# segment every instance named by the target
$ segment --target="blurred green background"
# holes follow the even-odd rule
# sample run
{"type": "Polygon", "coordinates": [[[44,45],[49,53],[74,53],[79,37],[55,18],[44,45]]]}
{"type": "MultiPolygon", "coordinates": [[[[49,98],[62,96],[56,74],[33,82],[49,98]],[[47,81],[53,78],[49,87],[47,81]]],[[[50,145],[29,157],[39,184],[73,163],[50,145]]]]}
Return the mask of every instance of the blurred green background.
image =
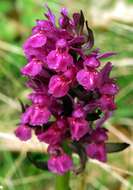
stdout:
{"type": "MultiPolygon", "coordinates": [[[[115,154],[109,155],[109,160],[107,164],[100,164],[94,161],[90,161],[87,166],[86,171],[82,174],[76,177],[72,175],[71,185],[72,189],[77,190],[133,190],[133,153],[132,149],[133,141],[133,72],[133,50],[132,46],[133,40],[133,0],[59,0],[48,0],[48,5],[57,16],[59,16],[59,9],[62,7],[67,7],[71,13],[82,9],[88,22],[94,31],[95,39],[95,47],[99,47],[103,52],[108,51],[114,51],[118,52],[118,55],[110,59],[114,64],[112,76],[116,78],[120,87],[120,91],[116,99],[118,108],[111,119],[106,125],[110,131],[110,141],[123,141],[128,143],[132,146],[123,152],[115,154]]],[[[18,101],[18,97],[26,103],[26,95],[29,93],[24,84],[25,80],[20,74],[20,68],[27,62],[22,51],[22,45],[25,39],[30,35],[31,29],[35,24],[35,19],[43,19],[44,8],[45,0],[0,0],[0,189],[7,190],[54,190],[54,176],[47,172],[41,171],[33,166],[28,160],[25,155],[26,150],[31,150],[35,152],[40,151],[44,154],[44,147],[37,142],[34,138],[29,142],[24,144],[18,141],[13,134],[14,129],[19,122],[20,112],[20,107],[18,101]]]]}

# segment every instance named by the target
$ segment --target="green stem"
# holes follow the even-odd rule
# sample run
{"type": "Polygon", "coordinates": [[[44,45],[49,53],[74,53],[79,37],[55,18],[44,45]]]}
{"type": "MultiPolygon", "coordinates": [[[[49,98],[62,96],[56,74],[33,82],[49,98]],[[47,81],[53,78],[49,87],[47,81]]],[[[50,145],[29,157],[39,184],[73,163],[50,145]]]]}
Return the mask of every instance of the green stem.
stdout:
{"type": "Polygon", "coordinates": [[[55,190],[70,190],[69,184],[70,172],[65,173],[67,174],[61,175],[56,175],[56,178],[55,181],[56,179],[55,184],[55,190]]]}

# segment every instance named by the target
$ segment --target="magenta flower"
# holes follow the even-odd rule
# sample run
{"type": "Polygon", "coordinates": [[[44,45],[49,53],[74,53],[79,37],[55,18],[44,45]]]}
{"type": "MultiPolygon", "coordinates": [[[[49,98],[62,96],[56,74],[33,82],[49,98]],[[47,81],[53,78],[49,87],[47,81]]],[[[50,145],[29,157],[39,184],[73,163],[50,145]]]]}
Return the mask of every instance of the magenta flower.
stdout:
{"type": "Polygon", "coordinates": [[[91,137],[92,141],[99,143],[102,142],[106,141],[108,138],[107,134],[108,130],[104,128],[98,128],[94,130],[93,130],[91,134],[91,137]]]}
{"type": "Polygon", "coordinates": [[[57,75],[55,75],[51,77],[49,84],[49,91],[47,91],[55,97],[62,97],[66,95],[69,89],[69,85],[67,80],[63,79],[65,78],[57,75]]]}
{"type": "Polygon", "coordinates": [[[28,76],[32,76],[30,77],[34,76],[33,77],[40,73],[42,69],[42,65],[43,63],[42,62],[38,60],[32,59],[26,66],[21,69],[22,74],[28,76]]]}
{"type": "Polygon", "coordinates": [[[67,69],[63,74],[63,75],[66,79],[67,80],[71,82],[73,82],[75,79],[75,75],[76,77],[77,70],[76,66],[73,65],[75,64],[72,65],[69,67],[67,69]]]}
{"type": "Polygon", "coordinates": [[[62,175],[68,171],[72,169],[73,164],[72,159],[66,154],[65,154],[58,156],[54,156],[50,158],[48,162],[48,166],[49,170],[55,173],[62,175]]]}
{"type": "Polygon", "coordinates": [[[98,100],[100,108],[105,111],[106,110],[112,111],[116,109],[116,106],[114,102],[114,97],[112,96],[104,95],[103,94],[99,100],[98,100]]]}
{"type": "Polygon", "coordinates": [[[89,56],[85,59],[84,64],[84,65],[89,67],[92,68],[96,68],[100,66],[100,60],[96,59],[97,58],[93,56],[89,56]]]}
{"type": "Polygon", "coordinates": [[[47,63],[49,68],[55,70],[57,72],[61,71],[62,72],[66,71],[69,65],[70,66],[72,63],[73,65],[73,59],[71,55],[69,54],[68,53],[67,44],[65,40],[64,39],[60,39],[62,40],[57,41],[56,47],[57,49],[50,52],[47,57],[47,63]]]}
{"type": "Polygon", "coordinates": [[[70,129],[72,137],[73,140],[77,140],[77,141],[82,137],[89,132],[89,124],[86,120],[77,118],[71,118],[67,119],[69,120],[70,129]]]}
{"type": "Polygon", "coordinates": [[[70,18],[66,9],[62,9],[57,25],[55,16],[47,6],[48,11],[45,14],[46,20],[37,20],[31,34],[24,44],[23,49],[28,63],[21,70],[22,74],[28,78],[27,87],[32,90],[28,97],[30,101],[27,105],[23,106],[23,112],[20,125],[15,132],[16,136],[21,140],[27,140],[31,138],[31,128],[40,142],[44,142],[48,144],[48,153],[50,157],[48,161],[48,167],[50,171],[62,175],[71,169],[76,173],[80,172],[85,168],[85,164],[87,160],[87,156],[94,159],[104,162],[107,160],[107,155],[106,142],[108,138],[107,131],[103,126],[104,122],[110,117],[116,108],[115,99],[118,89],[114,79],[109,76],[112,69],[112,64],[109,62],[102,65],[100,60],[116,54],[112,52],[101,53],[99,49],[94,49],[94,38],[92,30],[89,27],[87,21],[85,22],[83,13],[74,13],[71,18],[70,18]],[[77,169],[73,164],[72,155],[73,152],[79,155],[81,167],[77,169]],[[86,27],[87,35],[84,31],[84,27],[86,27]]]}
{"type": "Polygon", "coordinates": [[[15,130],[15,134],[20,140],[25,141],[29,140],[30,139],[32,134],[31,133],[31,128],[26,125],[21,125],[15,130]]]}
{"type": "Polygon", "coordinates": [[[44,105],[48,107],[49,105],[50,107],[50,102],[51,100],[49,96],[43,92],[34,92],[30,94],[29,94],[28,98],[35,104],[42,105],[43,106],[44,105]]]}
{"type": "Polygon", "coordinates": [[[59,72],[60,71],[66,71],[68,66],[71,64],[72,64],[73,61],[71,56],[66,52],[62,53],[60,53],[55,50],[54,50],[50,52],[47,57],[47,63],[49,68],[55,70],[59,72]]]}
{"type": "Polygon", "coordinates": [[[89,157],[93,159],[96,159],[102,162],[106,162],[107,158],[106,157],[106,153],[105,144],[103,143],[92,143],[88,145],[86,149],[86,152],[89,157]]]}
{"type": "Polygon", "coordinates": [[[86,147],[86,151],[87,155],[91,158],[96,159],[103,162],[106,162],[107,158],[106,153],[105,142],[108,138],[107,134],[108,130],[103,128],[98,128],[94,130],[93,130],[91,134],[91,143],[89,143],[86,147]]]}
{"type": "Polygon", "coordinates": [[[76,104],[74,108],[73,113],[72,112],[73,117],[78,118],[85,118],[86,113],[85,112],[85,111],[82,105],[80,104],[76,104]]]}
{"type": "Polygon", "coordinates": [[[102,94],[113,95],[117,94],[118,90],[118,88],[116,84],[109,82],[111,83],[106,83],[101,87],[100,91],[102,94]]]}
{"type": "Polygon", "coordinates": [[[87,70],[87,71],[83,69],[81,70],[77,73],[77,80],[79,83],[79,84],[83,86],[85,90],[94,90],[96,87],[96,83],[98,79],[98,72],[94,70],[87,70]]]}
{"type": "Polygon", "coordinates": [[[46,130],[42,131],[41,130],[38,134],[37,132],[36,134],[39,140],[46,143],[51,145],[52,144],[57,144],[61,143],[63,138],[65,138],[65,134],[67,129],[67,123],[65,121],[59,120],[55,123],[51,124],[51,127],[46,130]]]}
{"type": "Polygon", "coordinates": [[[43,34],[45,33],[40,33],[42,32],[38,33],[37,33],[33,35],[29,38],[28,39],[25,43],[25,46],[27,46],[35,48],[41,47],[46,44],[47,39],[45,35],[43,34]]]}
{"type": "Polygon", "coordinates": [[[51,115],[50,111],[46,108],[48,107],[41,107],[37,105],[35,105],[30,107],[25,111],[27,112],[23,113],[22,118],[22,123],[27,124],[27,123],[34,126],[38,125],[42,125],[48,122],[49,119],[51,115]]]}

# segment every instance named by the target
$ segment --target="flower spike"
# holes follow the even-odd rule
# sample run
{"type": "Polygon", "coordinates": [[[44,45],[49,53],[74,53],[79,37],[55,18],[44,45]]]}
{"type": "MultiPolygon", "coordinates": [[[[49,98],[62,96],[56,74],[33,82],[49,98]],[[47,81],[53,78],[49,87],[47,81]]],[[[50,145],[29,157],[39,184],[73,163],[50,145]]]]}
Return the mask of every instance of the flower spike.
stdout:
{"type": "Polygon", "coordinates": [[[88,24],[85,20],[83,12],[75,13],[70,18],[66,8],[61,9],[58,25],[56,25],[55,16],[46,4],[47,12],[45,14],[46,20],[37,20],[35,27],[33,27],[31,36],[25,41],[23,48],[28,63],[21,69],[22,75],[24,75],[28,80],[26,84],[32,91],[28,96],[29,104],[25,106],[20,100],[22,111],[21,121],[15,132],[16,136],[23,141],[29,140],[34,132],[39,141],[48,144],[48,148],[47,150],[49,157],[47,163],[42,161],[36,160],[29,152],[28,155],[29,160],[37,167],[41,169],[49,169],[51,172],[63,175],[70,170],[77,174],[83,171],[85,167],[88,158],[96,159],[102,162],[107,162],[107,153],[116,152],[123,150],[129,146],[125,143],[107,143],[108,137],[108,130],[104,128],[104,122],[110,117],[116,108],[115,97],[118,92],[118,87],[114,79],[109,77],[112,70],[112,63],[108,62],[103,65],[102,60],[116,54],[113,52],[101,53],[99,49],[92,49],[94,45],[94,35],[88,24]],[[75,167],[73,160],[73,152],[79,155],[79,167],[75,167]],[[86,24],[87,34],[84,33],[84,26],[86,24]]]}

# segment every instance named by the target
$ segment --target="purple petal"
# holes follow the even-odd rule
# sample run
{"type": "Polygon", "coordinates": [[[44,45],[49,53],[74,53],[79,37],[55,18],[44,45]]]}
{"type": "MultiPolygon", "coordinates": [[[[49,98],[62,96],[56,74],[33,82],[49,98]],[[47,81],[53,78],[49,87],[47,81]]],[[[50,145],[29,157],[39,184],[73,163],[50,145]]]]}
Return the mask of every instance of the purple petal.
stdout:
{"type": "Polygon", "coordinates": [[[46,20],[38,20],[36,21],[37,25],[33,28],[32,32],[33,30],[33,33],[37,33],[41,31],[46,31],[44,32],[53,30],[53,25],[50,21],[46,20]]]}
{"type": "Polygon", "coordinates": [[[70,47],[71,46],[79,44],[80,45],[82,45],[84,43],[85,39],[85,37],[83,36],[79,36],[74,38],[70,41],[69,42],[70,47]]]}
{"type": "Polygon", "coordinates": [[[95,71],[87,71],[83,69],[78,72],[76,77],[78,82],[79,82],[79,84],[83,86],[86,90],[93,90],[96,86],[96,82],[98,78],[98,73],[95,71]]]}
{"type": "Polygon", "coordinates": [[[28,107],[24,113],[22,115],[21,120],[23,124],[28,124],[30,122],[30,118],[33,113],[33,106],[29,107],[28,107]]]}
{"type": "Polygon", "coordinates": [[[33,76],[33,77],[40,73],[42,69],[42,62],[34,59],[31,61],[21,69],[22,74],[28,76],[33,76]]]}
{"type": "Polygon", "coordinates": [[[27,46],[25,46],[23,47],[24,51],[25,54],[28,59],[29,60],[33,59],[34,56],[37,60],[38,60],[42,61],[44,65],[46,61],[46,55],[47,53],[45,49],[41,47],[39,48],[35,48],[27,46]]]}
{"type": "Polygon", "coordinates": [[[67,127],[67,123],[64,119],[60,119],[58,120],[52,124],[50,124],[48,129],[45,129],[45,131],[39,131],[38,133],[38,130],[36,134],[39,140],[42,141],[46,143],[54,146],[58,144],[62,141],[65,136],[64,136],[66,133],[67,127]]]}
{"type": "Polygon", "coordinates": [[[64,119],[58,119],[56,123],[57,123],[58,128],[63,131],[66,131],[67,128],[67,124],[68,125],[66,120],[64,119]]]}
{"type": "Polygon", "coordinates": [[[73,16],[73,18],[75,26],[77,26],[79,24],[81,15],[78,13],[74,13],[73,16]]]}
{"type": "Polygon", "coordinates": [[[63,74],[66,78],[67,79],[71,81],[72,80],[74,80],[77,73],[77,69],[75,65],[74,67],[74,64],[69,67],[68,68],[63,74]]]}
{"type": "Polygon", "coordinates": [[[61,10],[61,14],[67,16],[68,16],[68,12],[67,8],[63,7],[61,10]]]}
{"type": "Polygon", "coordinates": [[[85,116],[85,111],[81,105],[76,105],[76,106],[72,114],[74,116],[72,117],[79,118],[84,118],[85,116]]]}
{"type": "Polygon", "coordinates": [[[50,158],[48,161],[48,166],[49,170],[60,175],[62,175],[71,169],[72,169],[73,164],[72,160],[67,154],[63,154],[63,155],[55,157],[50,158]]]}
{"type": "Polygon", "coordinates": [[[63,39],[58,40],[56,43],[56,48],[60,53],[63,52],[67,51],[68,45],[66,40],[62,38],[63,39]]]}
{"type": "Polygon", "coordinates": [[[29,140],[30,139],[32,134],[31,133],[31,128],[30,128],[26,125],[20,125],[15,131],[16,138],[17,136],[20,140],[25,141],[29,140]]]}
{"type": "Polygon", "coordinates": [[[73,63],[73,59],[71,55],[70,55],[66,52],[60,53],[55,50],[54,50],[50,52],[47,57],[47,63],[49,68],[52,69],[56,70],[57,71],[66,71],[68,66],[72,64],[73,63]]]}
{"type": "Polygon", "coordinates": [[[41,47],[46,44],[47,39],[45,35],[41,33],[36,33],[38,34],[35,34],[29,38],[28,39],[25,43],[24,46],[27,46],[35,48],[41,47]]]}
{"type": "Polygon", "coordinates": [[[86,120],[82,119],[70,118],[68,119],[69,123],[72,137],[73,141],[74,139],[77,140],[78,140],[82,137],[87,133],[89,132],[89,124],[86,120]]]}
{"type": "Polygon", "coordinates": [[[37,136],[39,140],[39,141],[44,142],[48,144],[53,144],[53,145],[61,142],[63,135],[62,137],[62,132],[59,128],[58,130],[58,127],[53,125],[54,126],[52,126],[47,130],[46,131],[39,134],[37,136]]]}
{"type": "Polygon", "coordinates": [[[97,59],[107,58],[113,56],[113,55],[117,55],[117,53],[115,52],[109,52],[105,53],[99,53],[97,57],[97,59]]]}
{"type": "Polygon", "coordinates": [[[50,97],[45,94],[42,92],[43,93],[39,92],[33,92],[35,93],[31,93],[28,97],[31,101],[32,100],[33,103],[36,104],[44,106],[49,106],[50,104],[50,97]]]}
{"type": "Polygon", "coordinates": [[[43,124],[47,123],[51,115],[50,111],[45,107],[34,106],[34,105],[32,106],[28,108],[27,108],[26,112],[22,115],[22,122],[24,123],[28,123],[33,126],[39,125],[43,125],[43,124]]]}
{"type": "Polygon", "coordinates": [[[102,80],[101,78],[102,82],[103,83],[104,83],[109,80],[109,75],[112,69],[112,63],[110,62],[108,62],[102,69],[100,73],[102,80]]]}
{"type": "Polygon", "coordinates": [[[116,109],[116,106],[114,102],[114,97],[105,95],[104,95],[99,99],[99,103],[102,110],[108,110],[112,111],[112,110],[116,109]]]}
{"type": "Polygon", "coordinates": [[[56,75],[55,75],[51,77],[49,84],[49,91],[47,91],[55,97],[62,97],[66,95],[69,89],[69,87],[67,81],[63,80],[60,76],[56,75]]]}
{"type": "Polygon", "coordinates": [[[97,128],[94,130],[93,131],[91,135],[91,140],[94,142],[98,143],[106,141],[108,138],[107,134],[108,130],[104,128],[97,128]]]}
{"type": "Polygon", "coordinates": [[[70,20],[68,16],[67,9],[66,8],[62,8],[61,13],[62,16],[59,18],[59,23],[60,27],[65,29],[69,26],[70,26],[69,20],[70,20]]]}
{"type": "Polygon", "coordinates": [[[45,15],[49,20],[49,22],[50,20],[52,24],[55,25],[55,16],[47,5],[46,3],[45,6],[46,7],[48,11],[45,15]]]}
{"type": "Polygon", "coordinates": [[[45,107],[46,108],[43,108],[35,107],[33,114],[31,117],[30,124],[33,125],[41,125],[47,123],[51,115],[50,111],[45,107]]]}
{"type": "Polygon", "coordinates": [[[100,66],[100,61],[93,56],[90,56],[86,58],[84,62],[84,66],[85,65],[92,68],[96,68],[100,66]]]}
{"type": "Polygon", "coordinates": [[[106,154],[105,144],[104,143],[100,143],[96,144],[94,143],[92,143],[88,145],[86,149],[86,152],[89,157],[93,159],[96,159],[102,162],[106,162],[107,159],[106,154]]]}
{"type": "Polygon", "coordinates": [[[107,83],[105,84],[104,84],[100,90],[101,93],[104,94],[110,95],[114,95],[118,92],[118,88],[116,84],[112,83],[107,83]]]}

